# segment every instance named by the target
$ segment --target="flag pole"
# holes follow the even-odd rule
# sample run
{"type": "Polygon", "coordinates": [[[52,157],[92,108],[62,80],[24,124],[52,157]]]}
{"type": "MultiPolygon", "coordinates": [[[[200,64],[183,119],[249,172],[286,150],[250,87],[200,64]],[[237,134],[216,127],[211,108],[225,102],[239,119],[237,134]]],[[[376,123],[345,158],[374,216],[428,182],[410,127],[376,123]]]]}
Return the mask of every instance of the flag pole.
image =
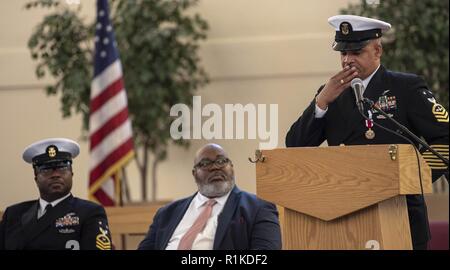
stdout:
{"type": "MultiPolygon", "coordinates": [[[[124,171],[125,173],[125,171],[124,167],[121,167],[117,172],[116,177],[117,175],[116,181],[118,182],[116,186],[118,191],[119,207],[124,207],[123,192],[123,191],[122,187],[125,176],[124,171]]],[[[121,234],[121,246],[123,250],[126,250],[127,242],[126,236],[125,234],[121,234]]]]}

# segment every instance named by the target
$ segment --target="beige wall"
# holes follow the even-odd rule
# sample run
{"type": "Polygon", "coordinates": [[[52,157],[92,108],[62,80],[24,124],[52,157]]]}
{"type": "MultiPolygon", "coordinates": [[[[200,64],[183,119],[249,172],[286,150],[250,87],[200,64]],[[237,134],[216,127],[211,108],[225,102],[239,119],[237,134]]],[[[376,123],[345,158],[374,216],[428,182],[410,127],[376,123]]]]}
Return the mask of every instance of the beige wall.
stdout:
{"type": "MultiPolygon", "coordinates": [[[[319,85],[338,69],[338,54],[331,51],[333,32],[326,20],[349,2],[356,2],[345,0],[319,0],[315,1],[295,0],[202,0],[198,10],[210,23],[209,40],[202,45],[201,55],[212,80],[211,84],[199,91],[203,104],[215,102],[221,106],[228,103],[278,104],[279,116],[278,147],[284,147],[284,138],[288,128],[310,101],[319,85]]],[[[37,198],[38,194],[33,181],[31,167],[20,159],[24,147],[36,140],[48,137],[60,136],[80,140],[81,118],[78,116],[62,120],[58,97],[46,97],[43,87],[48,80],[38,81],[34,74],[34,67],[25,44],[34,25],[41,20],[44,13],[40,11],[26,11],[22,8],[26,0],[8,0],[0,2],[0,118],[2,126],[0,145],[0,210],[15,202],[37,198]]],[[[160,166],[158,172],[159,182],[158,199],[167,200],[189,195],[197,189],[190,173],[194,152],[207,141],[193,139],[191,147],[187,150],[171,146],[168,160],[160,166]]],[[[247,160],[258,147],[258,140],[222,140],[216,142],[224,146],[235,163],[237,183],[242,189],[255,192],[255,178],[254,167],[247,160]]],[[[75,172],[73,194],[83,198],[87,198],[87,176],[88,150],[87,143],[81,141],[81,155],[75,160],[74,167],[75,172]]],[[[128,169],[133,200],[139,200],[139,186],[136,165],[131,163],[128,169]]],[[[84,14],[89,21],[93,18],[95,0],[81,0],[84,14]]]]}

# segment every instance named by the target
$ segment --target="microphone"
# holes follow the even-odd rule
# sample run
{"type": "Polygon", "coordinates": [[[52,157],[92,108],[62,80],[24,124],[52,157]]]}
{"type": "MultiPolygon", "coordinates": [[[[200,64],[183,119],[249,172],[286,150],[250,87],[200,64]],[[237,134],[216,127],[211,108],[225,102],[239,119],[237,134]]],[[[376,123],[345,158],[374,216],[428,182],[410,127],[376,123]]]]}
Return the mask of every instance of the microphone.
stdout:
{"type": "Polygon", "coordinates": [[[351,86],[354,92],[356,101],[356,106],[357,104],[358,109],[362,114],[364,109],[363,100],[363,94],[364,88],[363,81],[359,78],[354,78],[351,82],[351,86]]]}

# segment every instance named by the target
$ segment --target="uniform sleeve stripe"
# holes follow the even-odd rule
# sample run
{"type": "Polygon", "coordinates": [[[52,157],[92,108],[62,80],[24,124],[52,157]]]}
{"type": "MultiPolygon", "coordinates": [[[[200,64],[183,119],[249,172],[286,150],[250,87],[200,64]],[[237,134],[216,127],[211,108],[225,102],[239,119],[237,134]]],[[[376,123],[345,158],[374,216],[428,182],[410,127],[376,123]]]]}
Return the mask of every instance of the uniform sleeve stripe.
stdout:
{"type": "Polygon", "coordinates": [[[428,163],[426,164],[444,164],[443,161],[439,160],[424,160],[428,163]]]}
{"type": "Polygon", "coordinates": [[[429,164],[437,164],[442,165],[440,164],[445,164],[443,161],[439,160],[424,160],[428,163],[427,164],[431,165],[429,164]]]}
{"type": "Polygon", "coordinates": [[[448,149],[449,147],[449,145],[447,144],[442,145],[440,144],[432,144],[434,145],[429,145],[434,148],[436,148],[434,147],[439,148],[440,147],[448,149]]]}
{"type": "Polygon", "coordinates": [[[431,165],[429,164],[439,165],[444,164],[443,161],[439,160],[426,160],[427,164],[431,165]]]}
{"type": "Polygon", "coordinates": [[[447,168],[447,166],[442,162],[435,163],[431,162],[427,162],[428,166],[433,167],[431,168],[438,167],[442,167],[447,168]]]}
{"type": "Polygon", "coordinates": [[[432,165],[428,166],[433,170],[447,169],[447,166],[430,166],[432,165]]]}
{"type": "MultiPolygon", "coordinates": [[[[423,155],[423,158],[428,159],[439,159],[437,156],[433,155],[423,155]]],[[[444,154],[441,156],[445,156],[443,157],[447,158],[450,156],[448,154],[444,154]]]]}
{"type": "MultiPolygon", "coordinates": [[[[436,148],[433,149],[440,153],[447,153],[450,151],[448,149],[436,148]]],[[[423,152],[426,153],[432,153],[429,151],[425,151],[427,152],[423,152]]]]}
{"type": "MultiPolygon", "coordinates": [[[[423,158],[426,159],[440,159],[436,156],[432,155],[424,155],[423,158]]],[[[448,154],[446,155],[441,155],[445,158],[449,158],[448,154]]]]}
{"type": "Polygon", "coordinates": [[[102,245],[97,243],[96,246],[99,248],[106,249],[110,249],[111,246],[109,245],[102,245]]]}
{"type": "Polygon", "coordinates": [[[107,250],[111,249],[111,246],[109,245],[103,245],[99,243],[96,243],[96,247],[103,250],[107,250]]]}
{"type": "MultiPolygon", "coordinates": [[[[449,152],[447,151],[436,151],[440,154],[444,154],[443,155],[447,154],[448,156],[449,152]]],[[[428,152],[424,152],[423,155],[435,155],[431,152],[427,151],[428,152]]]]}
{"type": "MultiPolygon", "coordinates": [[[[440,154],[447,154],[450,152],[446,151],[436,151],[440,154]]],[[[434,155],[434,154],[428,151],[426,152],[422,153],[424,154],[429,155],[434,155]]]]}

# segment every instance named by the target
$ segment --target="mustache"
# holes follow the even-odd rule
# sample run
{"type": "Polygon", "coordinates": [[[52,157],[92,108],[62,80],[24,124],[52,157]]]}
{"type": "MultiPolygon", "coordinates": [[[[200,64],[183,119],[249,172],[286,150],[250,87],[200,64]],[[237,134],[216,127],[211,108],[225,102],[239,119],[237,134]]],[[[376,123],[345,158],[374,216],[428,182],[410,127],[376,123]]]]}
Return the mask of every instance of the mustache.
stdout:
{"type": "Polygon", "coordinates": [[[49,184],[50,185],[56,183],[64,184],[64,179],[62,177],[56,176],[54,177],[50,177],[49,180],[51,180],[49,184]]]}
{"type": "Polygon", "coordinates": [[[214,173],[209,176],[208,176],[207,180],[209,181],[211,179],[215,177],[220,176],[225,179],[227,178],[227,176],[224,172],[220,171],[218,171],[214,173]]]}

